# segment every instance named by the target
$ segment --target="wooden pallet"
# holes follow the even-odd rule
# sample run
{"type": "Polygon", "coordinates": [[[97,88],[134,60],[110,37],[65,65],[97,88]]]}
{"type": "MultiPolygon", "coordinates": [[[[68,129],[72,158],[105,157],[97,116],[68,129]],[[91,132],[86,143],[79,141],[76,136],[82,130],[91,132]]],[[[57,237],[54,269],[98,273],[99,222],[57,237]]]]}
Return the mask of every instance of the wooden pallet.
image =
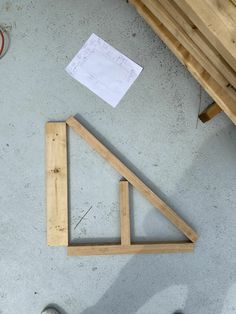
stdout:
{"type": "Polygon", "coordinates": [[[67,246],[68,255],[96,255],[121,254],[160,253],[192,252],[194,248],[194,243],[197,239],[197,233],[181,218],[159,197],[123,163],[76,119],[71,117],[65,122],[50,122],[46,124],[46,180],[47,184],[46,188],[47,200],[47,242],[49,246],[67,246]],[[67,132],[66,124],[72,128],[77,133],[99,154],[123,177],[119,183],[120,206],[121,244],[114,243],[108,244],[71,244],[69,240],[68,231],[68,193],[67,188],[68,184],[67,165],[67,132]],[[133,243],[131,240],[130,225],[129,189],[130,185],[135,188],[175,226],[189,239],[184,242],[133,243]]]}
{"type": "MultiPolygon", "coordinates": [[[[182,1],[162,0],[130,0],[140,14],[177,57],[187,68],[220,107],[230,118],[236,124],[236,75],[234,70],[231,66],[218,51],[200,31],[185,13],[182,6],[180,7],[176,4],[182,1]]],[[[199,1],[190,1],[191,2],[197,3],[199,1]]]]}

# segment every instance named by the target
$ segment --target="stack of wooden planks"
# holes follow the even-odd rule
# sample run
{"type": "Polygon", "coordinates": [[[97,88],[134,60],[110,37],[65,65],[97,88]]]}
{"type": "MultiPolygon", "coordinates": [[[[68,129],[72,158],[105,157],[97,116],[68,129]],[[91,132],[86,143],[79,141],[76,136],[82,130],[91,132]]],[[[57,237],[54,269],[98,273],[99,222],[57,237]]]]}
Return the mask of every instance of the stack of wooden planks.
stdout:
{"type": "Polygon", "coordinates": [[[231,120],[236,124],[236,0],[133,0],[129,0],[135,7],[139,13],[172,51],[176,56],[180,60],[215,101],[214,110],[210,109],[210,116],[222,110],[226,113],[231,120]]]}

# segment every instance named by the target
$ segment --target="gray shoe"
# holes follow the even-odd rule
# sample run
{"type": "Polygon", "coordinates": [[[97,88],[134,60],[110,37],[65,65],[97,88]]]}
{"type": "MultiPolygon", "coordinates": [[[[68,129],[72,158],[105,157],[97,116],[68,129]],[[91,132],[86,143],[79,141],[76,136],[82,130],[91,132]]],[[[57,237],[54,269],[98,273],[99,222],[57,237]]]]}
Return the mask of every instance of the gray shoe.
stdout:
{"type": "Polygon", "coordinates": [[[49,308],[44,309],[42,313],[40,314],[62,314],[56,309],[51,307],[47,307],[49,308]]]}

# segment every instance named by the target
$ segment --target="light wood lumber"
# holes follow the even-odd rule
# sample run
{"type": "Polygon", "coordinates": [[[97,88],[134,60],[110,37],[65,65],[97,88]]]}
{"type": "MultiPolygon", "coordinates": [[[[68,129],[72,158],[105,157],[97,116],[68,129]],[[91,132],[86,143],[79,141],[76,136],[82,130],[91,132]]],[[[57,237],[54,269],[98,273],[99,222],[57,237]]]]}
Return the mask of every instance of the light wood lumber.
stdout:
{"type": "Polygon", "coordinates": [[[194,77],[198,81],[214,100],[229,117],[236,125],[236,111],[235,100],[230,96],[228,92],[219,85],[209,74],[183,46],[179,42],[166,28],[146,7],[140,0],[129,0],[130,3],[134,5],[136,9],[139,13],[146,21],[163,41],[172,51],[176,56],[182,64],[184,64],[194,77]]]}
{"type": "Polygon", "coordinates": [[[212,63],[222,74],[229,82],[232,86],[236,87],[236,73],[220,54],[217,50],[192,22],[185,13],[185,12],[178,7],[174,1],[170,0],[159,0],[159,1],[172,17],[178,24],[188,35],[211,61],[212,63]]]}
{"type": "Polygon", "coordinates": [[[222,55],[232,68],[236,71],[236,12],[234,4],[228,0],[199,0],[195,1],[191,0],[174,0],[177,4],[188,16],[192,21],[217,49],[221,55],[222,55]]]}
{"type": "Polygon", "coordinates": [[[121,237],[121,245],[130,245],[131,243],[130,224],[130,218],[129,199],[129,185],[128,181],[120,181],[119,183],[120,203],[120,217],[121,237]]]}
{"type": "Polygon", "coordinates": [[[47,219],[47,242],[49,246],[68,246],[68,210],[67,175],[67,146],[66,127],[66,123],[52,122],[48,122],[45,127],[46,143],[46,197],[47,219]]]}
{"type": "Polygon", "coordinates": [[[230,0],[235,6],[236,6],[236,0],[230,0]]]}
{"type": "MultiPolygon", "coordinates": [[[[171,34],[174,34],[175,37],[187,50],[197,61],[216,81],[221,87],[225,87],[230,83],[226,79],[221,73],[212,63],[208,58],[188,35],[176,22],[167,11],[160,3],[159,1],[147,0],[142,0],[142,3],[151,11],[154,16],[158,18],[161,23],[166,27],[171,34]]],[[[236,94],[235,99],[236,101],[236,94]]]]}
{"type": "Polygon", "coordinates": [[[98,153],[108,162],[111,164],[114,169],[118,172],[138,190],[142,194],[149,200],[152,205],[159,209],[159,211],[181,231],[192,241],[195,242],[198,237],[196,232],[181,218],[162,200],[148,187],[125,165],[91,133],[74,117],[69,117],[66,122],[77,133],[98,153]]]}
{"type": "Polygon", "coordinates": [[[145,254],[150,253],[148,254],[167,253],[185,253],[194,251],[194,243],[159,243],[155,244],[134,244],[126,246],[122,245],[89,245],[81,246],[83,245],[69,246],[67,249],[67,254],[70,256],[80,256],[99,255],[103,255],[126,254],[145,254]]]}

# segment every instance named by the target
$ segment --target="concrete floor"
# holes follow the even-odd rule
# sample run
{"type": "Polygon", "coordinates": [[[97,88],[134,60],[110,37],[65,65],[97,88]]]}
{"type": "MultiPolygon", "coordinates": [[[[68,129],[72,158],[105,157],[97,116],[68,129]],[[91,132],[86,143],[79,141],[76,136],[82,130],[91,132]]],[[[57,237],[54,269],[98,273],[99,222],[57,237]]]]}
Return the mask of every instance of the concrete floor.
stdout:
{"type": "MultiPolygon", "coordinates": [[[[56,303],[68,314],[108,314],[112,313],[133,314],[171,314],[174,310],[181,309],[187,314],[236,314],[236,200],[235,196],[236,178],[236,129],[228,118],[222,113],[205,125],[197,121],[199,106],[203,109],[211,100],[187,71],[141,19],[132,7],[123,0],[74,1],[70,0],[4,1],[0,0],[0,23],[7,25],[10,30],[11,44],[9,52],[0,62],[0,100],[1,112],[0,135],[0,202],[1,206],[0,243],[0,314],[37,314],[49,303],[56,303]],[[63,120],[72,114],[79,114],[110,147],[114,147],[120,157],[183,217],[196,229],[200,236],[195,253],[191,254],[79,257],[67,257],[65,248],[48,248],[46,244],[44,153],[44,123],[50,120],[63,120]],[[116,109],[109,106],[66,74],[65,67],[93,31],[143,67],[143,72],[116,109]]],[[[71,212],[71,241],[80,238],[84,241],[95,237],[104,241],[119,237],[118,185],[119,175],[99,157],[76,135],[70,132],[71,212]],[[76,227],[80,217],[92,206],[91,210],[83,221],[76,227]]],[[[133,240],[156,239],[183,239],[182,235],[146,202],[137,192],[132,192],[132,236],[133,240]]]]}

